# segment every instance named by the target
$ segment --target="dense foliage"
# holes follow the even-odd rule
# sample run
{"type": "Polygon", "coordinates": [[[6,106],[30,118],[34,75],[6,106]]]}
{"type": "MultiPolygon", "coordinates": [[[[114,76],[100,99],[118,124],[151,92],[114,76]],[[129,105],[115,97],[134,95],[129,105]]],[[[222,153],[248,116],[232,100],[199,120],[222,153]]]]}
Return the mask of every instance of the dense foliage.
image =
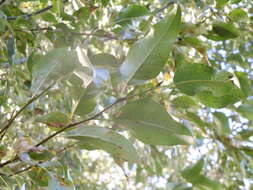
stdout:
{"type": "Polygon", "coordinates": [[[253,4],[251,0],[180,0],[176,1],[160,0],[24,0],[15,1],[1,0],[0,5],[0,124],[0,189],[7,190],[41,190],[128,189],[176,190],[191,189],[251,189],[253,182],[253,149],[252,138],[253,102],[252,98],[253,60],[253,4]]]}

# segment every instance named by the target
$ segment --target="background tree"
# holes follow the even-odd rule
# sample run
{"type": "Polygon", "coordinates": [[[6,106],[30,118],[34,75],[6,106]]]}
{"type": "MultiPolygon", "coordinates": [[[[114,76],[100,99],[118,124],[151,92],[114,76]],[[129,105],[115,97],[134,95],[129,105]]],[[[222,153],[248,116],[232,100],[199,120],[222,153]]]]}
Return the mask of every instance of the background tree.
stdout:
{"type": "Polygon", "coordinates": [[[0,188],[8,190],[29,190],[46,189],[50,190],[117,189],[155,189],[159,190],[200,189],[251,189],[253,169],[252,121],[253,117],[252,82],[253,47],[252,40],[253,5],[251,0],[181,0],[177,1],[157,0],[70,0],[31,0],[9,1],[1,0],[0,5],[0,56],[0,142],[0,188]]]}

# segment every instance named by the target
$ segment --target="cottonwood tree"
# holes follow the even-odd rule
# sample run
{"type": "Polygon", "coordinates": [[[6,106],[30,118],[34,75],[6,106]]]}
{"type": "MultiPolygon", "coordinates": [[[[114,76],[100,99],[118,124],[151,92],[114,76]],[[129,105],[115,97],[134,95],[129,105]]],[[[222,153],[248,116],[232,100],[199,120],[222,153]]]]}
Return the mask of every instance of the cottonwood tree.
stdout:
{"type": "Polygon", "coordinates": [[[31,0],[9,1],[1,0],[0,5],[0,56],[0,144],[0,189],[17,190],[29,190],[46,189],[50,190],[117,189],[155,189],[159,190],[200,189],[251,189],[253,171],[252,158],[253,152],[252,137],[253,133],[252,122],[253,117],[252,84],[253,47],[252,40],[253,5],[251,0],[181,0],[175,1],[159,0],[68,0],[31,0]]]}

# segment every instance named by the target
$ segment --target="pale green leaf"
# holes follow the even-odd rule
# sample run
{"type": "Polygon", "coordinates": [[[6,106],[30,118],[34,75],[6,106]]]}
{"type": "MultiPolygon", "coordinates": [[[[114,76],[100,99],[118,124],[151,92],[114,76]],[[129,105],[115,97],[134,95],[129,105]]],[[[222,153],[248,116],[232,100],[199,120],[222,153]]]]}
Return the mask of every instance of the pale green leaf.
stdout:
{"type": "Polygon", "coordinates": [[[48,189],[46,190],[75,190],[75,188],[73,184],[69,181],[65,179],[55,175],[50,175],[50,179],[48,183],[48,189]]]}
{"type": "Polygon", "coordinates": [[[201,187],[203,186],[212,189],[216,190],[221,189],[221,185],[218,181],[212,180],[208,178],[202,174],[201,175],[201,171],[204,165],[204,160],[202,159],[200,159],[197,163],[184,169],[181,173],[183,177],[184,178],[189,182],[193,184],[193,185],[197,187],[201,187]]]}
{"type": "Polygon", "coordinates": [[[41,88],[46,87],[50,85],[55,81],[67,75],[68,74],[73,72],[79,65],[79,64],[76,53],[72,51],[70,51],[66,48],[59,48],[51,51],[44,56],[33,66],[32,75],[32,88],[31,86],[32,91],[36,94],[41,88]]]}
{"type": "Polygon", "coordinates": [[[133,102],[127,103],[121,110],[121,114],[115,120],[117,123],[122,124],[125,128],[130,130],[132,134],[140,140],[147,144],[162,145],[188,144],[192,141],[191,134],[187,128],[183,125],[175,121],[167,112],[161,105],[149,98],[144,98],[146,99],[141,99],[133,102]]]}
{"type": "Polygon", "coordinates": [[[116,67],[116,69],[119,65],[117,60],[113,55],[104,53],[100,53],[102,54],[96,54],[91,56],[90,59],[91,62],[94,66],[99,67],[105,68],[111,70],[116,67]]]}
{"type": "Polygon", "coordinates": [[[149,10],[146,7],[138,5],[130,5],[130,6],[120,12],[118,16],[115,21],[118,24],[123,25],[129,23],[131,19],[147,15],[149,14],[149,10]]]}
{"type": "Polygon", "coordinates": [[[241,116],[250,120],[253,120],[253,105],[251,104],[246,103],[241,105],[235,110],[241,115],[241,116]]]}
{"type": "Polygon", "coordinates": [[[216,71],[212,68],[206,65],[202,64],[196,64],[192,63],[192,64],[188,63],[180,66],[177,69],[174,76],[174,82],[177,88],[184,93],[192,96],[196,95],[204,105],[215,108],[220,108],[236,102],[245,97],[241,89],[234,85],[232,81],[230,80],[231,74],[227,72],[220,71],[216,71]]]}
{"type": "Polygon", "coordinates": [[[112,155],[115,159],[123,160],[133,162],[137,162],[139,159],[138,155],[133,145],[123,136],[110,129],[94,126],[84,126],[84,127],[74,130],[72,130],[70,134],[66,136],[69,138],[78,140],[79,145],[84,148],[88,147],[88,149],[92,147],[92,149],[101,149],[107,152],[112,155]]]}
{"type": "Polygon", "coordinates": [[[172,100],[172,105],[176,107],[185,108],[189,108],[196,107],[197,105],[196,103],[191,97],[187,96],[179,96],[172,100]]]}
{"type": "Polygon", "coordinates": [[[230,132],[229,122],[227,117],[224,113],[220,112],[215,112],[214,114],[213,112],[214,118],[214,120],[218,128],[219,129],[217,129],[220,134],[223,135],[229,135],[231,131],[230,132]]]}
{"type": "Polygon", "coordinates": [[[180,30],[181,26],[181,11],[179,7],[175,7],[163,20],[156,24],[147,36],[137,41],[129,51],[127,56],[120,68],[120,72],[122,76],[124,81],[127,83],[133,79],[140,80],[146,80],[151,79],[157,76],[162,69],[167,60],[169,56],[169,52],[173,43],[174,43],[180,30]]]}

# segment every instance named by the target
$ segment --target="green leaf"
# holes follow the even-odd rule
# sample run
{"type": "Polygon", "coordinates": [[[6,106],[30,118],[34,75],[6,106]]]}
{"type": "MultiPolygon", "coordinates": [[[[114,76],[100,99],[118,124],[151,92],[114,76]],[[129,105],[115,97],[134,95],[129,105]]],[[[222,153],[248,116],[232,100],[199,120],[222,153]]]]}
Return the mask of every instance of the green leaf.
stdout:
{"type": "Polygon", "coordinates": [[[222,135],[229,135],[230,133],[230,129],[228,120],[227,116],[223,113],[219,112],[214,112],[213,114],[215,118],[214,119],[215,122],[218,128],[219,133],[222,135]]]}
{"type": "Polygon", "coordinates": [[[85,89],[82,87],[82,83],[81,79],[76,76],[77,75],[73,75],[69,78],[69,82],[73,83],[72,84],[70,90],[70,95],[72,99],[72,113],[76,114],[80,116],[84,116],[84,115],[88,114],[93,111],[96,105],[96,98],[101,92],[102,91],[98,89],[92,84],[91,84],[86,88],[85,89]]]}
{"type": "Polygon", "coordinates": [[[179,89],[184,93],[192,96],[201,91],[205,88],[209,88],[205,85],[207,85],[212,82],[211,80],[214,75],[214,70],[206,65],[202,64],[187,63],[177,68],[177,69],[174,76],[174,82],[179,89]]]}
{"type": "Polygon", "coordinates": [[[113,55],[105,53],[100,53],[102,54],[97,54],[93,55],[90,57],[89,58],[92,64],[93,65],[97,67],[100,67],[105,68],[111,70],[114,68],[117,68],[119,65],[117,60],[113,55]]]}
{"type": "Polygon", "coordinates": [[[74,112],[76,114],[80,116],[83,116],[93,111],[96,105],[96,102],[94,98],[88,98],[87,99],[86,94],[83,94],[79,100],[74,112]]]}
{"type": "Polygon", "coordinates": [[[87,126],[74,130],[72,130],[70,134],[66,136],[69,138],[78,140],[81,147],[86,147],[88,144],[88,148],[97,149],[101,149],[107,152],[112,155],[115,159],[123,160],[133,162],[137,162],[139,159],[138,155],[133,145],[123,136],[110,129],[106,128],[99,127],[93,126],[87,126]]]}
{"type": "Polygon", "coordinates": [[[127,83],[133,79],[142,80],[146,80],[151,79],[157,76],[162,69],[167,60],[169,56],[169,52],[173,43],[174,43],[179,32],[181,27],[181,12],[180,7],[177,8],[175,7],[168,16],[166,16],[163,20],[156,24],[147,36],[142,39],[138,40],[129,51],[127,56],[120,68],[120,72],[122,76],[124,81],[127,83]]]}
{"type": "Polygon", "coordinates": [[[40,60],[42,56],[33,52],[32,52],[28,58],[27,63],[27,67],[30,73],[32,73],[33,66],[40,60]]]}
{"type": "Polygon", "coordinates": [[[128,103],[124,106],[123,106],[121,110],[121,114],[114,120],[125,127],[131,131],[133,135],[143,142],[147,144],[160,145],[168,145],[185,144],[189,144],[191,141],[191,134],[187,128],[183,125],[179,123],[172,119],[172,118],[162,106],[151,99],[145,98],[132,102],[128,103]]]}
{"type": "Polygon", "coordinates": [[[241,115],[241,116],[250,120],[253,120],[253,105],[251,104],[246,103],[241,105],[235,110],[241,115]]]}
{"type": "Polygon", "coordinates": [[[201,170],[202,170],[204,164],[204,160],[202,159],[200,159],[197,163],[192,166],[190,166],[184,169],[181,173],[183,177],[184,178],[191,183],[196,186],[201,186],[199,187],[205,186],[203,187],[208,187],[215,190],[217,189],[221,189],[221,185],[219,182],[209,179],[205,176],[201,174],[201,170]]]}
{"type": "Polygon", "coordinates": [[[68,50],[67,48],[59,48],[51,51],[40,59],[38,63],[37,63],[33,66],[32,77],[32,86],[31,88],[35,95],[41,88],[51,85],[53,81],[55,81],[67,75],[68,74],[73,72],[79,65],[79,61],[78,61],[76,53],[68,50]]]}
{"type": "Polygon", "coordinates": [[[184,64],[177,68],[173,79],[176,86],[179,90],[188,95],[194,96],[195,94],[199,98],[201,102],[207,106],[215,108],[220,108],[230,104],[233,104],[241,99],[245,98],[243,92],[230,81],[231,74],[227,72],[219,71],[215,71],[214,69],[203,64],[193,64],[187,63],[189,64],[184,64]]]}
{"type": "Polygon", "coordinates": [[[83,20],[81,21],[85,20],[84,21],[88,19],[89,17],[89,9],[86,7],[81,7],[81,8],[74,12],[73,15],[74,16],[79,20],[83,20]]]}
{"type": "Polygon", "coordinates": [[[37,167],[33,167],[29,172],[28,174],[31,179],[36,185],[41,186],[48,186],[48,176],[46,172],[46,171],[41,168],[37,167]]]}
{"type": "Polygon", "coordinates": [[[57,21],[55,17],[52,13],[46,12],[41,15],[41,16],[43,20],[49,22],[56,23],[57,21]]]}
{"type": "Polygon", "coordinates": [[[193,99],[191,97],[187,96],[179,96],[172,100],[172,105],[176,107],[186,108],[190,108],[198,106],[197,105],[193,99]]]}
{"type": "Polygon", "coordinates": [[[41,152],[28,152],[29,155],[31,159],[38,161],[42,161],[51,160],[55,155],[50,152],[51,151],[45,150],[41,152]]]}
{"type": "Polygon", "coordinates": [[[246,140],[252,136],[253,136],[253,130],[251,129],[246,129],[244,130],[243,130],[238,133],[243,140],[246,140]]]}
{"type": "Polygon", "coordinates": [[[240,8],[235,8],[237,9],[234,9],[230,12],[228,16],[229,16],[229,17],[232,21],[236,21],[245,20],[243,19],[247,18],[247,14],[244,10],[240,8]]]}
{"type": "MultiPolygon", "coordinates": [[[[210,91],[203,91],[198,94],[197,95],[197,96],[203,104],[209,107],[216,108],[222,108],[235,103],[245,98],[244,94],[242,92],[239,88],[235,87],[233,87],[230,91],[225,94],[221,96],[216,96],[210,91]]],[[[222,83],[218,84],[217,82],[217,85],[222,85],[222,83]]]]}
{"type": "Polygon", "coordinates": [[[8,58],[10,65],[13,65],[15,62],[15,41],[14,37],[10,37],[7,41],[6,45],[7,47],[8,54],[8,58]]]}
{"type": "Polygon", "coordinates": [[[245,62],[241,54],[239,53],[235,53],[237,54],[231,54],[227,56],[227,59],[228,63],[235,65],[238,65],[244,68],[249,68],[249,66],[247,62],[245,62]]]}
{"type": "Polygon", "coordinates": [[[187,119],[189,120],[198,126],[201,130],[205,131],[204,127],[206,126],[206,123],[202,121],[200,117],[194,113],[188,112],[186,114],[187,119]]]}
{"type": "Polygon", "coordinates": [[[239,36],[240,32],[233,24],[229,23],[217,23],[213,25],[213,32],[217,34],[219,36],[224,39],[224,40],[229,39],[237,38],[239,36]]]}
{"type": "Polygon", "coordinates": [[[55,111],[50,113],[36,118],[35,122],[40,122],[45,124],[56,129],[59,128],[63,127],[70,123],[71,120],[68,117],[68,116],[63,113],[58,111],[55,111]]]}
{"type": "Polygon", "coordinates": [[[119,14],[115,21],[117,24],[124,25],[130,22],[131,19],[139,17],[148,15],[149,14],[149,10],[146,7],[138,5],[132,5],[128,7],[119,13],[119,14]]]}
{"type": "Polygon", "coordinates": [[[204,165],[204,161],[205,160],[201,159],[196,162],[198,163],[196,163],[192,166],[190,166],[184,169],[181,173],[184,178],[188,181],[192,183],[194,183],[198,180],[198,176],[199,176],[202,169],[204,165]]]}
{"type": "Polygon", "coordinates": [[[248,74],[243,72],[235,72],[235,74],[238,80],[239,80],[240,86],[242,90],[246,97],[250,95],[251,91],[251,83],[249,79],[248,78],[248,74]]]}
{"type": "Polygon", "coordinates": [[[50,179],[48,183],[48,190],[75,190],[75,188],[73,184],[69,181],[65,179],[55,175],[50,175],[50,179]]]}
{"type": "Polygon", "coordinates": [[[216,6],[218,9],[222,9],[226,4],[229,0],[216,0],[216,6]]]}

